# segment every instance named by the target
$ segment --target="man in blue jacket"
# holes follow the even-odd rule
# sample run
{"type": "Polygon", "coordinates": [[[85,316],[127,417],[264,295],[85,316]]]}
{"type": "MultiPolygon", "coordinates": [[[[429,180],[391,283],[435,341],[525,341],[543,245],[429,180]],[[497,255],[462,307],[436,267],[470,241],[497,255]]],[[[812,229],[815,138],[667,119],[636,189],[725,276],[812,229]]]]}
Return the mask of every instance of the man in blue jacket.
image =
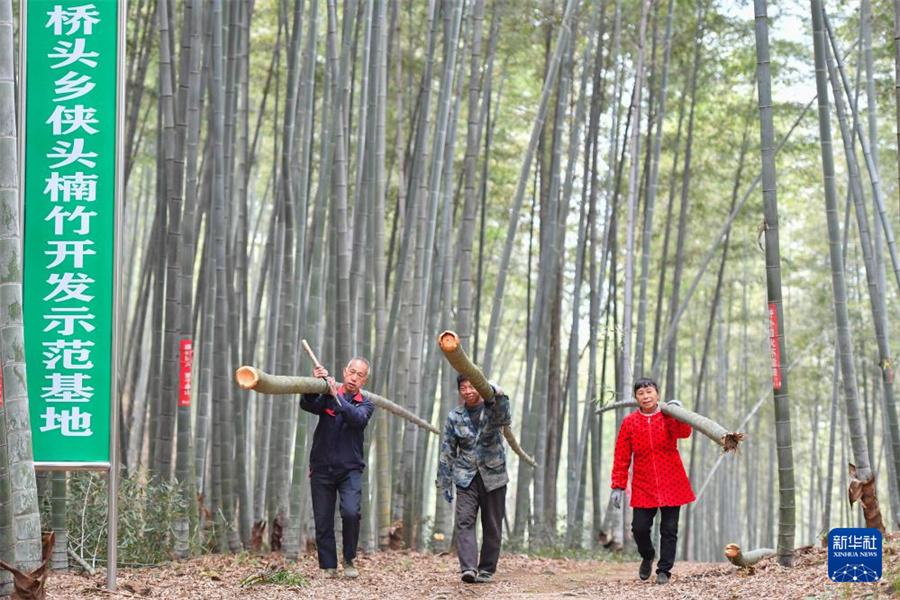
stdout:
{"type": "MultiPolygon", "coordinates": [[[[333,397],[330,392],[322,395],[302,394],[300,406],[304,410],[320,417],[314,434],[309,463],[309,472],[319,565],[329,577],[337,577],[337,557],[334,530],[334,513],[336,494],[340,495],[340,510],[343,527],[343,564],[345,577],[354,578],[358,576],[358,570],[354,564],[359,538],[361,514],[362,475],[365,465],[363,450],[365,430],[375,406],[360,390],[368,379],[370,366],[366,358],[354,357],[343,370],[344,383],[337,390],[337,397],[333,397]]],[[[336,389],[325,367],[316,366],[313,375],[330,381],[330,389],[336,389]]]]}

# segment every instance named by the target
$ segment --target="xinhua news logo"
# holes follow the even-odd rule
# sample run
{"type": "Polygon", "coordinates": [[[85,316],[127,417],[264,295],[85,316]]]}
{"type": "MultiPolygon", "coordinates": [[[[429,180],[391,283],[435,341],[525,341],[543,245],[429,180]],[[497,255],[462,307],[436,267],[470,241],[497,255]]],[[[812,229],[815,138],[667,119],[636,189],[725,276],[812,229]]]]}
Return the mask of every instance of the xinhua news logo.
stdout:
{"type": "Polygon", "coordinates": [[[872,528],[835,528],[830,531],[828,537],[828,573],[831,580],[837,582],[876,582],[882,577],[882,535],[879,530],[872,528]]]}

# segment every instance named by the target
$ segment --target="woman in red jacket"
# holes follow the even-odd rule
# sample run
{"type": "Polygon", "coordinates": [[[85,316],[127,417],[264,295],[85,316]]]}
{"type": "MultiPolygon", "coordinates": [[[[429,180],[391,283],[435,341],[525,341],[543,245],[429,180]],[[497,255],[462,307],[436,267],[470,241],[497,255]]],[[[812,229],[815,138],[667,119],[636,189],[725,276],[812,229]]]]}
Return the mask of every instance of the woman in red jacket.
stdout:
{"type": "MultiPolygon", "coordinates": [[[[634,394],[641,409],[624,418],[617,437],[612,475],[612,502],[619,509],[628,480],[628,471],[633,459],[631,506],[633,510],[632,532],[642,559],[638,575],[643,582],[650,578],[655,552],[650,532],[657,510],[661,511],[660,538],[660,559],[657,565],[657,584],[668,584],[675,557],[680,506],[692,502],[695,498],[683,466],[677,446],[677,439],[690,437],[692,431],[690,426],[660,412],[658,385],[653,379],[641,378],[634,383],[634,394]]],[[[680,406],[680,402],[674,400],[669,403],[680,406]]]]}

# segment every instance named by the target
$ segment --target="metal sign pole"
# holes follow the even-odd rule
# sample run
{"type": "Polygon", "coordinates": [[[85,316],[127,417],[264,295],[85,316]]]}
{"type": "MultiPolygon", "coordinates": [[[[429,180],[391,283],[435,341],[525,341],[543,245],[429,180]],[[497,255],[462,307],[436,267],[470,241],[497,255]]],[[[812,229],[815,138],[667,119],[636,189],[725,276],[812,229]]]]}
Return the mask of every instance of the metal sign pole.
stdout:
{"type": "Polygon", "coordinates": [[[121,315],[120,304],[122,280],[121,276],[122,254],[122,223],[124,219],[125,171],[124,139],[125,135],[125,101],[127,0],[117,0],[117,28],[116,143],[116,184],[115,209],[113,310],[110,412],[110,468],[108,472],[108,508],[107,589],[114,592],[117,588],[116,578],[117,574],[118,497],[119,465],[119,399],[118,368],[121,315]]]}

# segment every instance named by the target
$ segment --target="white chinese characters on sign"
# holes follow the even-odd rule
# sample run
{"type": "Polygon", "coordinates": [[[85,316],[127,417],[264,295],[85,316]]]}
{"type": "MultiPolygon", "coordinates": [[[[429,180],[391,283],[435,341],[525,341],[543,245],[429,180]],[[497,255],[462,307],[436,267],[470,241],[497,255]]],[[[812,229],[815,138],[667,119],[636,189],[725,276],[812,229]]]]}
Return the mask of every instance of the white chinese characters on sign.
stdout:
{"type": "Polygon", "coordinates": [[[45,403],[39,432],[56,432],[65,437],[86,437],[92,435],[90,402],[94,394],[91,352],[95,343],[80,337],[95,330],[91,302],[95,297],[92,288],[96,281],[84,269],[97,254],[90,238],[92,219],[98,215],[90,203],[96,202],[99,177],[96,171],[98,152],[90,141],[101,129],[102,116],[91,104],[95,87],[91,74],[98,64],[101,54],[91,48],[91,38],[101,15],[93,3],[77,6],[54,5],[47,13],[45,28],[58,38],[47,57],[51,62],[50,67],[63,75],[54,75],[54,109],[44,120],[53,139],[46,152],[49,170],[43,194],[50,204],[44,220],[52,225],[52,235],[44,252],[48,291],[43,299],[46,304],[43,331],[55,336],[55,341],[43,342],[43,362],[46,370],[41,397],[45,403]]]}
{"type": "Polygon", "coordinates": [[[878,538],[874,535],[835,535],[833,541],[833,550],[878,550],[878,538]]]}

